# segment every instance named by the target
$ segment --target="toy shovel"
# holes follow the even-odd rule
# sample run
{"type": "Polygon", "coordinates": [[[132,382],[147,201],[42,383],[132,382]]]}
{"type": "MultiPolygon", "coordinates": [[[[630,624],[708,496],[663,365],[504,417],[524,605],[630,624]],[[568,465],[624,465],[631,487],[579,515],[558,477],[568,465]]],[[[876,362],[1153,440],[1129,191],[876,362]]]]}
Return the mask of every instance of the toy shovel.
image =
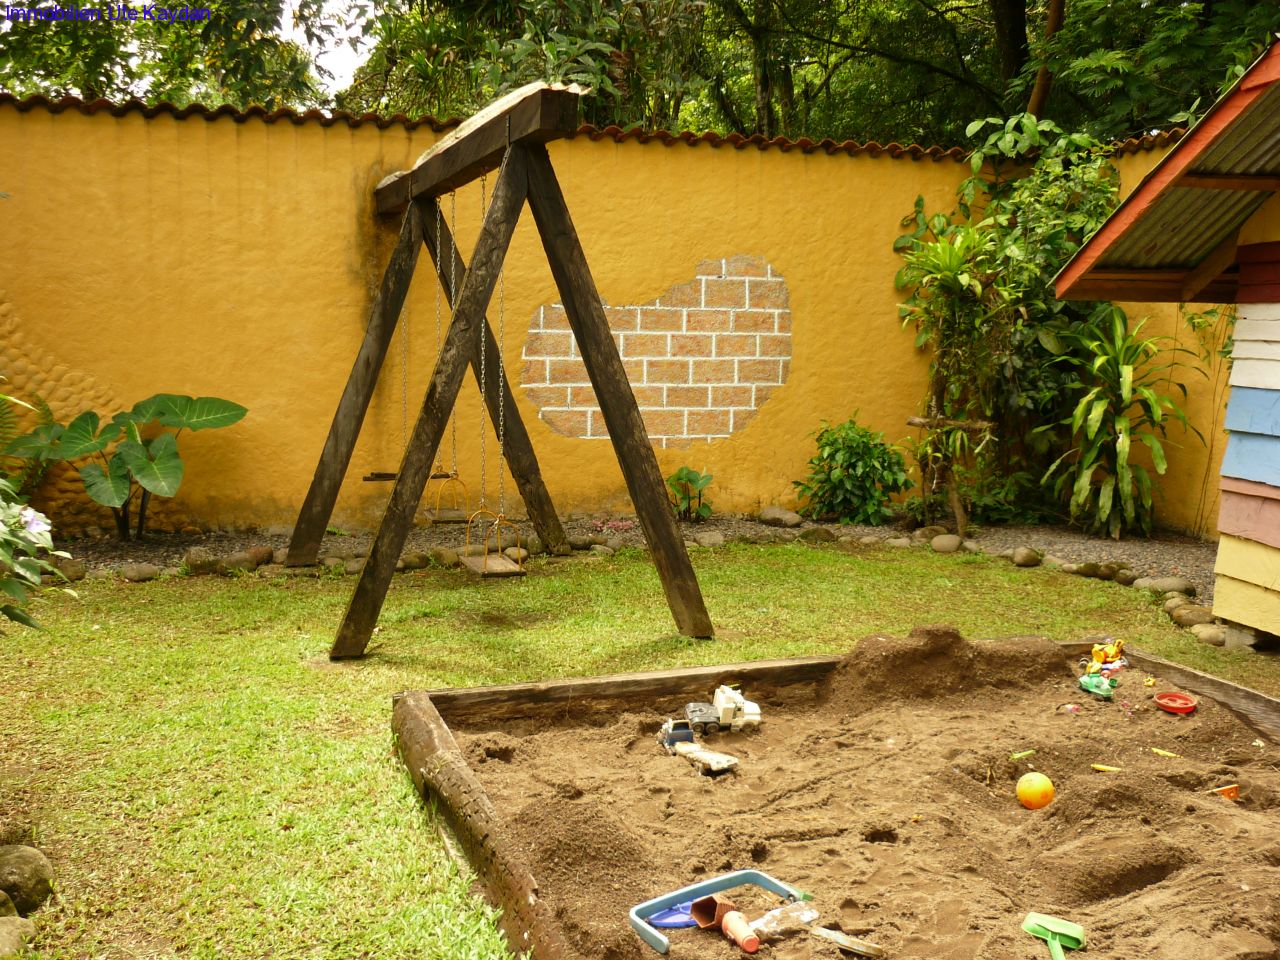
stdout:
{"type": "Polygon", "coordinates": [[[1064,948],[1076,950],[1085,948],[1085,932],[1081,926],[1056,917],[1032,912],[1028,914],[1022,925],[1023,930],[1038,938],[1045,940],[1049,948],[1053,960],[1065,960],[1064,948]]]}

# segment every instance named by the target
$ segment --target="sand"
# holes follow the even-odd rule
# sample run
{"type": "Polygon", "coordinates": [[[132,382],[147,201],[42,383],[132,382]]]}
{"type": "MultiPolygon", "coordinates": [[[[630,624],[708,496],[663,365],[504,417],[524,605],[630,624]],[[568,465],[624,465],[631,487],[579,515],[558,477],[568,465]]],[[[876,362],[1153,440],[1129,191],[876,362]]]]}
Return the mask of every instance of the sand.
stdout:
{"type": "MultiPolygon", "coordinates": [[[[669,890],[734,869],[757,868],[813,894],[824,925],[876,942],[893,958],[1026,960],[1048,957],[1047,947],[1019,929],[1029,910],[1059,916],[1084,926],[1092,960],[1280,960],[1280,748],[1204,697],[1192,716],[1172,717],[1153,706],[1154,692],[1177,689],[1163,680],[1148,688],[1140,671],[1125,671],[1113,704],[1083,695],[1056,645],[1036,639],[970,643],[948,628],[925,628],[908,637],[862,639],[822,689],[789,689],[760,698],[766,721],[758,731],[707,738],[711,745],[741,758],[739,772],[712,780],[659,748],[654,733],[678,703],[636,703],[605,711],[586,703],[537,718],[452,724],[459,741],[514,837],[575,950],[593,960],[657,958],[627,926],[627,908],[669,890]],[[1033,768],[1052,777],[1058,796],[1042,811],[1024,810],[1013,795],[1017,778],[1033,768]],[[1206,791],[1230,783],[1241,785],[1239,803],[1206,791]],[[1096,773],[1093,762],[1122,767],[1119,773],[1096,773]],[[1081,704],[1078,715],[1060,711],[1064,703],[1081,704]],[[1036,753],[1018,762],[1010,755],[1027,749],[1036,753]]],[[[671,931],[673,960],[743,956],[710,932],[671,931]]],[[[809,936],[796,936],[768,946],[758,956],[794,960],[849,956],[809,936]]],[[[777,901],[749,891],[738,902],[753,917],[777,901]]]]}

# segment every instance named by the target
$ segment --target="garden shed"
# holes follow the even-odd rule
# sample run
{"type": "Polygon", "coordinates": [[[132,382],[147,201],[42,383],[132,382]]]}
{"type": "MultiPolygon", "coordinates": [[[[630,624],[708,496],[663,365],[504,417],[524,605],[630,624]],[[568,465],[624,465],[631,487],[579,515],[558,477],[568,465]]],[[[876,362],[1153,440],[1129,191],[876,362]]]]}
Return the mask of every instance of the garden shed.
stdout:
{"type": "Polygon", "coordinates": [[[1154,302],[1211,302],[1237,305],[1226,425],[1230,436],[1221,471],[1220,540],[1215,569],[1214,613],[1225,620],[1270,633],[1280,631],[1280,48],[1278,42],[1267,51],[1160,162],[1057,277],[1056,290],[1061,299],[1115,299],[1154,302]]]}

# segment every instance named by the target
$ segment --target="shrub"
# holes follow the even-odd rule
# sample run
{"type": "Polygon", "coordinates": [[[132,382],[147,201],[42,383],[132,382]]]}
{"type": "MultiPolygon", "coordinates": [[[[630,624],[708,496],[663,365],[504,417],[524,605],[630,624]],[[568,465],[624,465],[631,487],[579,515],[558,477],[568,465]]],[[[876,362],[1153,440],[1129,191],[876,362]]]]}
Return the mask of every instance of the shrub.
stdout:
{"type": "Polygon", "coordinates": [[[178,453],[177,440],[182,431],[226,427],[239,421],[247,412],[244,407],[219,398],[158,394],[114,415],[103,427],[97,412],[83,412],[66,425],[56,422],[43,423],[33,431],[13,440],[5,451],[10,455],[38,458],[43,461],[76,460],[96,456],[100,462],[90,462],[78,470],[89,497],[112,510],[120,540],[130,540],[130,509],[137,496],[136,537],[144,536],[147,507],[152,495],[171,497],[178,491],[186,467],[178,453]],[[171,428],[174,432],[162,431],[147,437],[154,425],[171,428]]]}
{"type": "Polygon", "coordinates": [[[713,479],[712,475],[700,473],[687,467],[682,467],[665,480],[673,495],[672,504],[678,519],[697,522],[708,519],[712,514],[711,502],[703,500],[703,492],[713,479]]]}
{"type": "Polygon", "coordinates": [[[897,448],[885,442],[882,434],[873,432],[851,420],[837,426],[826,424],[817,436],[818,454],[809,461],[810,474],[805,481],[792,481],[800,496],[808,502],[800,512],[815,518],[833,517],[844,523],[880,524],[891,518],[892,514],[887,505],[891,494],[909,489],[913,484],[907,474],[903,456],[897,448]]]}

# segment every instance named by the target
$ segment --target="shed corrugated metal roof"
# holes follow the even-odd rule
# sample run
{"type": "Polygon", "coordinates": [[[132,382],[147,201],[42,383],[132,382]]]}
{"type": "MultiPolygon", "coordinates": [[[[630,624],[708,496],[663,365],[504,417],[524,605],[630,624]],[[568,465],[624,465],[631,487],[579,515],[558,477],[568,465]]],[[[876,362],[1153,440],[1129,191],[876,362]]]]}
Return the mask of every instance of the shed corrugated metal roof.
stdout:
{"type": "Polygon", "coordinates": [[[1056,277],[1056,293],[1062,299],[1116,299],[1181,302],[1190,301],[1235,302],[1235,239],[1242,225],[1280,188],[1280,44],[1273,44],[1162,160],[1056,277]]]}

